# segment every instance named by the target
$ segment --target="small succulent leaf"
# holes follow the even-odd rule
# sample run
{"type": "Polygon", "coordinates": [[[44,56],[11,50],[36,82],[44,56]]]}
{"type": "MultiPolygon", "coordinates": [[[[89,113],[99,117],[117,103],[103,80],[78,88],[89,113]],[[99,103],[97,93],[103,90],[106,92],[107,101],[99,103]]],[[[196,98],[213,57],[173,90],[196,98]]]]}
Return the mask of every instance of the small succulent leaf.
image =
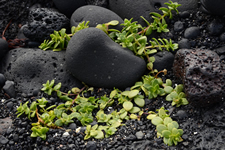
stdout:
{"type": "Polygon", "coordinates": [[[158,131],[161,135],[162,133],[162,131],[167,130],[168,130],[166,126],[162,124],[158,124],[156,127],[157,133],[158,131]]]}
{"type": "Polygon", "coordinates": [[[162,131],[162,133],[163,137],[168,138],[170,138],[171,132],[172,131],[166,130],[162,131]]]}
{"type": "Polygon", "coordinates": [[[127,101],[123,103],[123,107],[126,111],[130,111],[133,107],[133,103],[129,101],[127,101]]]}
{"type": "Polygon", "coordinates": [[[158,115],[152,114],[151,114],[147,116],[147,119],[151,120],[157,116],[158,115]]]}
{"type": "Polygon", "coordinates": [[[94,136],[95,139],[103,139],[104,137],[104,133],[101,131],[97,131],[97,135],[94,136]]]}
{"type": "Polygon", "coordinates": [[[168,130],[172,132],[172,130],[176,127],[172,124],[174,123],[169,123],[167,124],[168,130]]]}
{"type": "Polygon", "coordinates": [[[186,98],[182,98],[182,105],[186,105],[189,104],[189,103],[186,98]]]}
{"type": "Polygon", "coordinates": [[[131,114],[130,117],[130,119],[137,119],[138,118],[137,115],[133,114],[131,114]]]}
{"type": "Polygon", "coordinates": [[[159,109],[159,117],[163,119],[166,117],[170,116],[168,115],[167,115],[164,109],[159,109]]]}
{"type": "Polygon", "coordinates": [[[137,96],[137,95],[139,92],[139,90],[131,90],[133,91],[129,91],[128,96],[130,99],[136,96],[137,96]]]}
{"type": "Polygon", "coordinates": [[[123,112],[125,113],[120,114],[120,118],[123,119],[127,116],[127,111],[123,112]]]}
{"type": "Polygon", "coordinates": [[[179,124],[175,121],[170,122],[174,125],[174,128],[179,128],[179,124]]]}
{"type": "Polygon", "coordinates": [[[109,25],[113,25],[114,26],[119,24],[119,21],[115,20],[113,20],[107,23],[109,25]]]}
{"type": "Polygon", "coordinates": [[[173,90],[174,89],[170,86],[165,86],[164,89],[164,91],[168,94],[172,92],[173,90]]]}
{"type": "Polygon", "coordinates": [[[141,109],[138,107],[134,107],[128,112],[133,113],[138,113],[141,109]]]}
{"type": "Polygon", "coordinates": [[[180,136],[183,135],[183,130],[182,129],[178,129],[179,134],[180,136]]]}
{"type": "Polygon", "coordinates": [[[170,94],[169,93],[166,97],[166,101],[172,101],[173,99],[173,97],[172,99],[170,94]]]}
{"type": "Polygon", "coordinates": [[[151,120],[152,124],[153,124],[157,126],[157,125],[162,124],[163,124],[163,119],[159,117],[155,117],[151,120]]]}
{"type": "MultiPolygon", "coordinates": [[[[37,107],[37,103],[35,101],[33,102],[32,103],[30,107],[30,111],[31,110],[35,111],[37,107]]],[[[17,108],[17,110],[18,110],[18,109],[17,108]]]]}
{"type": "Polygon", "coordinates": [[[141,98],[137,97],[135,97],[134,99],[135,105],[136,103],[139,107],[143,107],[145,104],[145,100],[141,98]]]}
{"type": "Polygon", "coordinates": [[[110,94],[110,97],[111,99],[116,96],[117,92],[118,94],[117,90],[113,90],[110,94]]]}
{"type": "Polygon", "coordinates": [[[121,93],[121,95],[128,96],[128,95],[130,91],[125,91],[121,93]]]}
{"type": "Polygon", "coordinates": [[[61,83],[57,83],[59,84],[55,85],[53,89],[55,90],[55,91],[60,89],[61,87],[61,83]]]}
{"type": "Polygon", "coordinates": [[[63,124],[63,123],[62,119],[59,119],[55,121],[55,125],[58,126],[62,126],[63,124]]]}
{"type": "Polygon", "coordinates": [[[183,91],[183,86],[184,85],[180,84],[176,86],[175,89],[175,90],[178,94],[183,91]]]}
{"type": "Polygon", "coordinates": [[[165,117],[164,120],[164,124],[167,125],[167,124],[172,122],[173,120],[169,117],[165,117]]]}
{"type": "Polygon", "coordinates": [[[166,79],[166,85],[168,86],[172,86],[172,81],[170,79],[166,79]]]}

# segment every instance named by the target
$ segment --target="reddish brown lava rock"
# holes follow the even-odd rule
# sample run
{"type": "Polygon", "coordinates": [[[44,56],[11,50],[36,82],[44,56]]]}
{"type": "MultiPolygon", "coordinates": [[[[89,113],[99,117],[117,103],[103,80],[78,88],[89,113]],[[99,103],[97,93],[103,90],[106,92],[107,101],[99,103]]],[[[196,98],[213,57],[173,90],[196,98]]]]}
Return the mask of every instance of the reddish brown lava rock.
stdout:
{"type": "Polygon", "coordinates": [[[186,95],[188,100],[192,105],[200,107],[208,106],[221,101],[225,94],[225,66],[220,63],[220,59],[218,55],[214,52],[210,50],[206,50],[198,49],[194,50],[186,49],[180,49],[175,56],[173,68],[175,76],[180,77],[183,82],[186,95]]]}

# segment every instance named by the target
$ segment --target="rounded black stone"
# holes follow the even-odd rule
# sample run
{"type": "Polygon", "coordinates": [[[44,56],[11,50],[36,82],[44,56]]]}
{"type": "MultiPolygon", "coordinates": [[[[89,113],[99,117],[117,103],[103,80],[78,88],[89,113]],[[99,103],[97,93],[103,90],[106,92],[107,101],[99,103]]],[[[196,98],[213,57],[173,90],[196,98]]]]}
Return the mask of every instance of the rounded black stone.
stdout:
{"type": "Polygon", "coordinates": [[[186,29],[184,33],[184,37],[188,39],[192,39],[195,38],[200,35],[200,31],[199,27],[198,27],[192,26],[194,27],[190,27],[186,29]]]}
{"type": "Polygon", "coordinates": [[[184,23],[180,21],[178,21],[174,23],[174,31],[179,32],[183,30],[184,28],[184,23]]]}
{"type": "Polygon", "coordinates": [[[96,28],[90,27],[91,28],[84,29],[78,32],[73,36],[69,42],[66,52],[66,63],[68,71],[72,73],[74,77],[88,84],[96,87],[109,88],[117,87],[118,88],[125,88],[133,85],[144,73],[146,69],[146,64],[144,60],[139,57],[135,56],[130,50],[123,48],[112,40],[101,30],[96,28]]]}
{"type": "Polygon", "coordinates": [[[73,12],[78,8],[84,5],[85,5],[85,0],[68,0],[64,1],[60,0],[53,0],[53,1],[55,5],[61,13],[65,14],[68,18],[70,18],[73,12]]]}

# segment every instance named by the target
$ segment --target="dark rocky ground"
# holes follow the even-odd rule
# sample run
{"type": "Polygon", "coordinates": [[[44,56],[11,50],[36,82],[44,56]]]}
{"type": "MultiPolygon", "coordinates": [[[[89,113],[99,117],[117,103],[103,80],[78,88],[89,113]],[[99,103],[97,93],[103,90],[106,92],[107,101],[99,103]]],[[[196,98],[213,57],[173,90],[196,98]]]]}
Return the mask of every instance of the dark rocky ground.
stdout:
{"type": "MultiPolygon", "coordinates": [[[[169,110],[172,118],[177,121],[184,132],[182,137],[184,141],[175,146],[171,147],[166,146],[161,139],[156,138],[155,125],[154,127],[144,114],[140,121],[131,120],[124,122],[126,125],[119,128],[115,135],[103,140],[98,140],[90,139],[86,141],[83,140],[85,130],[77,120],[73,125],[77,128],[81,127],[80,133],[76,133],[76,130],[71,130],[67,136],[63,136],[65,131],[56,129],[52,129],[48,132],[46,141],[41,140],[41,138],[31,138],[31,121],[24,117],[16,118],[16,109],[20,102],[32,101],[43,96],[45,97],[54,104],[62,102],[54,96],[50,97],[45,94],[41,93],[38,94],[34,92],[30,94],[24,93],[17,91],[16,98],[8,98],[1,89],[0,98],[0,125],[3,127],[9,125],[11,127],[2,132],[0,127],[0,149],[4,150],[7,149],[17,150],[34,149],[40,150],[55,149],[105,149],[126,150],[141,149],[145,150],[158,149],[164,149],[173,150],[177,149],[182,150],[221,150],[225,149],[225,145],[224,141],[225,137],[225,102],[223,98],[220,103],[203,108],[199,108],[189,105],[176,108],[172,107],[170,103],[165,101],[165,97],[160,97],[156,99],[145,99],[146,103],[145,109],[154,111],[162,106],[169,110]],[[5,118],[12,118],[7,120],[1,120],[5,118]]],[[[225,59],[225,51],[223,48],[225,40],[224,35],[224,26],[225,24],[224,17],[207,14],[202,12],[199,5],[199,9],[192,11],[184,12],[174,17],[174,19],[169,22],[169,27],[170,32],[160,35],[160,37],[169,38],[173,39],[174,42],[179,43],[182,48],[193,48],[209,49],[217,52],[220,57],[222,64],[225,59]],[[193,26],[199,27],[199,34],[197,37],[186,40],[181,39],[187,39],[187,35],[185,35],[185,30],[193,26]],[[181,26],[175,27],[178,21],[184,22],[181,26]],[[223,29],[219,29],[221,25],[223,29]]],[[[53,3],[48,1],[31,1],[22,3],[22,1],[15,1],[12,5],[10,0],[7,5],[17,7],[12,9],[11,7],[5,7],[4,12],[10,11],[10,14],[6,14],[15,17],[13,23],[5,33],[5,37],[8,39],[14,39],[19,30],[18,24],[25,24],[28,11],[26,8],[37,2],[38,2],[44,7],[54,7],[53,3]],[[18,6],[22,11],[16,9],[18,6]],[[19,15],[12,15],[20,12],[19,15]]],[[[94,92],[90,92],[85,96],[99,96],[110,93],[111,89],[95,88],[94,92]]],[[[175,78],[172,71],[170,71],[166,77],[171,79],[175,83],[181,83],[179,79],[175,78]]],[[[4,20],[4,15],[0,20],[2,20],[0,31],[3,31],[8,22],[4,20]]],[[[98,1],[92,1],[97,4],[98,1]]]]}

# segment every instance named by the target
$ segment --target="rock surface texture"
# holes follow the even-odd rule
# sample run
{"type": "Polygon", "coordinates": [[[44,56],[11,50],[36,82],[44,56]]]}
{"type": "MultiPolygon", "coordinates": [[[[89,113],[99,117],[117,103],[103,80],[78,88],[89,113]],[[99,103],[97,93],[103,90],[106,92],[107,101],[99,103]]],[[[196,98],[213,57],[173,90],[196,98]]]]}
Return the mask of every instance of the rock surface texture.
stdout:
{"type": "Polygon", "coordinates": [[[38,8],[36,9],[32,9],[29,14],[29,23],[23,28],[23,32],[25,36],[31,40],[36,41],[42,42],[46,39],[49,39],[51,34],[55,31],[54,30],[58,31],[62,29],[60,28],[68,28],[69,26],[69,20],[65,15],[58,12],[52,9],[44,8],[38,8]]]}
{"type": "Polygon", "coordinates": [[[125,88],[130,86],[134,84],[143,74],[146,68],[146,64],[144,60],[140,58],[135,56],[131,51],[123,49],[122,47],[110,39],[102,30],[95,28],[88,28],[80,31],[75,34],[71,39],[68,45],[66,52],[66,64],[68,69],[74,76],[76,78],[84,82],[89,85],[97,87],[113,88],[114,87],[121,88],[125,88]]]}
{"type": "Polygon", "coordinates": [[[175,56],[174,65],[173,69],[174,71],[175,76],[181,78],[184,84],[185,92],[187,96],[190,103],[195,106],[208,106],[215,103],[222,101],[222,97],[225,96],[225,85],[223,81],[225,80],[225,67],[224,65],[220,63],[220,59],[218,55],[214,52],[209,50],[205,50],[197,49],[198,50],[180,49],[175,56]]]}
{"type": "Polygon", "coordinates": [[[51,80],[55,79],[55,83],[62,82],[62,86],[65,85],[69,85],[70,88],[75,87],[81,87],[82,85],[78,80],[74,79],[72,75],[71,75],[66,72],[65,59],[65,51],[57,52],[58,53],[51,51],[45,51],[38,49],[17,48],[19,49],[17,49],[11,50],[6,56],[3,61],[2,66],[2,70],[0,70],[0,72],[3,72],[6,78],[15,82],[15,86],[17,90],[26,93],[31,93],[36,89],[41,89],[44,82],[45,84],[47,80],[51,80]]]}
{"type": "Polygon", "coordinates": [[[68,0],[64,1],[60,0],[53,0],[54,3],[60,12],[64,14],[69,18],[70,18],[73,12],[78,8],[84,5],[85,5],[85,0],[68,0]]]}
{"type": "MultiPolygon", "coordinates": [[[[99,6],[89,5],[81,7],[74,12],[71,17],[70,22],[71,26],[76,26],[80,23],[84,21],[90,21],[89,24],[90,27],[95,27],[99,24],[107,23],[113,20],[115,20],[119,21],[119,24],[123,23],[123,21],[117,14],[110,10],[99,6]]],[[[116,28],[120,30],[121,29],[123,29],[117,25],[116,28]]]]}
{"type": "MultiPolygon", "coordinates": [[[[125,18],[129,19],[133,18],[133,21],[138,21],[141,25],[146,26],[146,25],[145,21],[139,16],[142,16],[147,20],[150,22],[152,20],[149,14],[151,13],[149,12],[156,12],[161,13],[161,12],[158,8],[167,6],[163,3],[168,2],[168,0],[134,0],[136,1],[130,0],[109,0],[109,8],[120,16],[124,19],[125,18]]],[[[197,8],[198,6],[198,0],[190,0],[186,1],[182,0],[175,1],[182,5],[177,9],[180,11],[189,10],[193,10],[197,8]]]]}

